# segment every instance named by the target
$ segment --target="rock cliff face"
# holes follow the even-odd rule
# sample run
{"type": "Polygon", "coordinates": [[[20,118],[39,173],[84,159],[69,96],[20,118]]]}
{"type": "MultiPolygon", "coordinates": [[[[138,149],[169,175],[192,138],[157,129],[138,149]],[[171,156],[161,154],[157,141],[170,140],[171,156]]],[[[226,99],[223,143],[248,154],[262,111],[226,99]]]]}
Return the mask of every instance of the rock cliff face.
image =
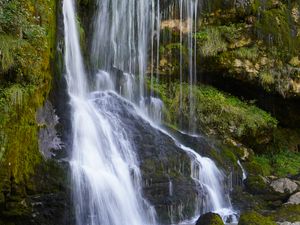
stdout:
{"type": "MultiPolygon", "coordinates": [[[[286,126],[295,127],[293,121],[298,123],[299,106],[299,69],[298,56],[300,39],[299,38],[299,3],[295,1],[264,1],[254,0],[252,1],[200,1],[199,6],[197,31],[194,36],[197,46],[197,81],[213,85],[221,89],[249,100],[256,99],[259,106],[273,114],[286,126]],[[288,112],[281,109],[284,104],[289,108],[288,112]]],[[[183,80],[188,80],[189,67],[189,56],[185,38],[188,31],[183,23],[183,45],[180,40],[179,2],[170,3],[173,7],[167,9],[162,22],[162,42],[160,48],[159,74],[161,79],[179,79],[180,69],[179,55],[181,50],[183,55],[183,80]]]]}

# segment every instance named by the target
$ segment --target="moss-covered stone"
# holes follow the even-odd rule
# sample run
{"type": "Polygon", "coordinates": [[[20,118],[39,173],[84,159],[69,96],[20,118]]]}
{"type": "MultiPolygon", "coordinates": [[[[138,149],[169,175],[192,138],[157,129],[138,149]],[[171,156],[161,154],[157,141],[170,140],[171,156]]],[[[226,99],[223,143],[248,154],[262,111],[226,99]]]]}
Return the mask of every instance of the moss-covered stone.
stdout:
{"type": "Polygon", "coordinates": [[[218,214],[212,213],[208,213],[201,215],[199,219],[197,220],[196,225],[224,225],[224,224],[221,218],[218,214]]]}
{"type": "Polygon", "coordinates": [[[1,153],[0,163],[1,165],[1,170],[6,170],[2,174],[7,177],[11,176],[15,178],[16,182],[24,182],[34,170],[35,166],[42,160],[38,149],[37,138],[38,126],[35,119],[35,113],[38,107],[42,105],[50,89],[51,77],[51,60],[53,56],[53,49],[55,41],[56,17],[56,1],[52,0],[42,1],[32,1],[14,0],[12,1],[1,1],[0,20],[0,39],[7,40],[4,45],[1,40],[0,48],[1,52],[5,52],[6,57],[0,57],[0,78],[1,82],[0,91],[0,110],[1,112],[0,125],[2,133],[0,137],[1,153]]]}
{"type": "Polygon", "coordinates": [[[274,218],[273,219],[273,220],[282,222],[287,221],[292,222],[296,222],[300,221],[300,205],[284,205],[274,212],[270,213],[270,217],[274,218]]]}
{"type": "Polygon", "coordinates": [[[194,120],[195,118],[196,127],[201,129],[208,134],[217,134],[223,137],[231,137],[247,144],[252,147],[262,146],[269,143],[272,139],[272,133],[277,125],[277,121],[267,113],[252,105],[244,103],[236,98],[225,93],[221,92],[214,88],[208,86],[190,87],[186,84],[179,85],[178,83],[173,83],[169,85],[165,84],[155,84],[153,88],[160,96],[165,104],[164,114],[165,120],[168,123],[178,125],[176,126],[183,125],[183,128],[189,124],[190,114],[190,93],[192,92],[194,101],[195,115],[194,120]],[[182,97],[179,95],[182,91],[182,97]]]}
{"type": "Polygon", "coordinates": [[[263,225],[261,224],[268,225],[275,225],[277,224],[268,217],[263,216],[258,213],[254,211],[248,211],[250,212],[246,212],[241,215],[238,225],[263,225]]]}
{"type": "MultiPolygon", "coordinates": [[[[300,30],[299,7],[299,2],[295,1],[290,2],[274,1],[262,1],[258,0],[252,1],[217,1],[203,1],[200,23],[201,23],[195,35],[197,46],[197,70],[200,75],[199,80],[202,73],[212,72],[244,82],[252,83],[262,88],[267,92],[278,93],[285,97],[300,96],[300,80],[297,59],[300,48],[300,39],[298,34],[300,30]]],[[[171,43],[175,45],[180,43],[179,26],[174,19],[173,23],[169,21],[162,22],[163,26],[161,34],[163,42],[161,44],[162,48],[171,43]]],[[[171,66],[178,67],[178,59],[177,55],[167,57],[162,53],[163,64],[161,64],[160,71],[169,71],[165,69],[171,66]]],[[[183,43],[185,43],[187,32],[183,31],[183,43]]],[[[173,75],[177,72],[179,77],[179,70],[171,70],[173,75]]]]}
{"type": "Polygon", "coordinates": [[[51,64],[54,53],[56,22],[56,0],[32,0],[28,1],[22,0],[13,0],[11,1],[0,1],[0,82],[1,80],[0,90],[0,189],[4,196],[0,198],[0,205],[6,205],[5,211],[1,206],[0,213],[10,218],[16,216],[21,218],[31,213],[31,208],[27,198],[29,185],[29,181],[33,174],[40,171],[35,170],[39,164],[44,163],[38,147],[38,132],[39,128],[36,119],[36,110],[43,105],[51,87],[52,72],[51,68],[51,64]]]}

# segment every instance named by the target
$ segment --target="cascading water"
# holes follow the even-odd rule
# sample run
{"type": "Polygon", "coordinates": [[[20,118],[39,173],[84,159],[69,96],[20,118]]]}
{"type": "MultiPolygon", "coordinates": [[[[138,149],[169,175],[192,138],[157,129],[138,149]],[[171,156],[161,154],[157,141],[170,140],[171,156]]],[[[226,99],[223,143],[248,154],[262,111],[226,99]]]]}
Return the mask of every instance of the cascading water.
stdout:
{"type": "Polygon", "coordinates": [[[200,212],[201,214],[209,212],[214,212],[219,214],[222,218],[224,222],[230,222],[235,223],[237,222],[236,213],[232,208],[230,201],[229,194],[225,192],[224,185],[225,178],[224,174],[220,171],[212,160],[206,157],[202,157],[196,152],[192,149],[185,146],[181,145],[181,148],[187,152],[190,156],[192,161],[191,168],[192,173],[191,176],[201,187],[201,193],[198,200],[198,205],[196,213],[200,212]]]}
{"type": "Polygon", "coordinates": [[[93,28],[93,35],[91,49],[91,59],[93,66],[110,72],[115,68],[127,74],[131,74],[138,75],[138,80],[139,84],[137,89],[132,90],[134,94],[140,96],[137,100],[140,105],[144,105],[144,76],[147,65],[147,50],[149,38],[149,28],[155,19],[151,13],[151,8],[154,8],[154,0],[149,2],[144,0],[138,1],[133,0],[129,1],[119,0],[97,0],[97,8],[93,28]]]}
{"type": "Polygon", "coordinates": [[[76,223],[79,225],[126,225],[156,224],[154,211],[146,201],[141,197],[141,188],[140,183],[141,177],[134,149],[123,130],[121,125],[120,118],[96,103],[97,98],[101,97],[102,104],[112,104],[104,101],[107,99],[107,92],[89,92],[95,88],[107,89],[112,87],[106,72],[100,70],[96,75],[96,87],[90,88],[85,73],[79,44],[78,35],[75,18],[74,4],[72,0],[64,0],[63,4],[63,8],[65,32],[65,56],[66,76],[70,98],[72,111],[73,141],[73,149],[71,163],[72,173],[74,188],[73,194],[76,213],[76,223]]]}
{"type": "Polygon", "coordinates": [[[242,165],[239,159],[237,162],[237,163],[241,169],[242,171],[242,181],[245,181],[247,178],[247,173],[243,166],[242,165]]]}
{"type": "Polygon", "coordinates": [[[180,66],[180,106],[179,110],[182,110],[183,104],[183,90],[182,85],[184,81],[188,81],[189,85],[189,132],[194,134],[196,130],[195,125],[195,102],[193,92],[193,86],[197,83],[197,78],[196,74],[197,72],[196,68],[197,58],[197,41],[195,35],[197,31],[198,17],[198,9],[199,7],[198,0],[178,0],[177,4],[179,9],[179,23],[180,39],[179,41],[181,46],[180,51],[180,60],[179,58],[180,66]],[[188,53],[188,77],[184,77],[183,64],[183,46],[187,45],[188,53]]]}
{"type": "Polygon", "coordinates": [[[186,10],[186,17],[188,25],[188,40],[189,62],[189,101],[190,107],[189,105],[190,110],[189,115],[189,131],[194,134],[196,130],[195,125],[195,101],[193,93],[193,87],[196,83],[196,49],[197,51],[196,42],[196,36],[195,36],[197,28],[197,20],[198,4],[198,0],[185,0],[184,3],[186,10]]]}
{"type": "MultiPolygon", "coordinates": [[[[213,212],[219,214],[222,218],[224,222],[228,223],[237,224],[237,213],[232,207],[229,195],[226,191],[224,187],[225,180],[225,176],[222,171],[219,170],[214,162],[210,159],[206,157],[203,157],[194,150],[184,145],[179,142],[170,134],[161,128],[157,127],[153,125],[167,135],[171,137],[178,146],[190,156],[191,162],[191,176],[194,181],[199,185],[199,196],[196,202],[195,212],[195,216],[190,220],[184,221],[179,224],[189,224],[193,223],[198,219],[199,215],[209,212],[213,212]]],[[[174,213],[174,209],[171,209],[172,212],[170,216],[174,213]]]]}
{"type": "MultiPolygon", "coordinates": [[[[147,61],[148,36],[152,29],[152,47],[154,48],[154,35],[158,41],[155,48],[159,48],[160,9],[159,2],[143,0],[134,1],[114,0],[98,0],[91,49],[91,59],[94,76],[92,81],[88,82],[81,55],[73,0],[64,0],[63,8],[65,31],[65,53],[66,75],[72,110],[73,148],[71,164],[74,188],[74,203],[76,210],[76,220],[78,225],[152,225],[156,224],[155,211],[151,206],[142,196],[141,175],[133,141],[129,139],[124,129],[120,115],[113,112],[118,110],[118,105],[112,104],[109,91],[117,91],[129,100],[136,103],[152,116],[153,120],[160,122],[162,109],[162,101],[152,96],[145,101],[144,94],[144,74],[146,73],[147,61]],[[114,68],[122,72],[122,79],[119,83],[112,79],[112,75],[114,68]]],[[[196,205],[195,217],[202,213],[213,211],[219,213],[225,222],[229,217],[233,222],[235,218],[235,213],[232,209],[228,195],[223,188],[224,176],[212,160],[201,156],[193,150],[180,144],[173,138],[175,143],[191,157],[191,177],[199,186],[200,195],[196,205]]],[[[192,17],[196,19],[197,1],[192,1],[194,5],[190,9],[187,3],[191,1],[180,0],[192,17]]],[[[194,50],[193,32],[196,22],[190,24],[191,32],[189,38],[190,48],[194,50]]],[[[171,179],[168,187],[170,196],[174,195],[174,189],[171,179]]],[[[190,76],[191,86],[193,83],[195,70],[191,70],[190,76]]],[[[190,67],[194,67],[193,51],[191,54],[190,67]]],[[[158,49],[156,52],[157,64],[159,57],[158,49]]],[[[151,59],[154,61],[154,50],[152,53],[151,59]]],[[[168,133],[155,126],[167,135],[168,133]]],[[[175,213],[173,208],[171,214],[175,213]]]]}

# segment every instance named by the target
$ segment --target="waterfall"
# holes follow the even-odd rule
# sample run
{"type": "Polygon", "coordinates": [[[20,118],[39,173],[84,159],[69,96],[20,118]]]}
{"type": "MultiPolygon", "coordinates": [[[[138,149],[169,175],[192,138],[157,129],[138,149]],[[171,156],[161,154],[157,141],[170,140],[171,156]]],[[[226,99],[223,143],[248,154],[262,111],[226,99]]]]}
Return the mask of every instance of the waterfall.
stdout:
{"type": "Polygon", "coordinates": [[[202,157],[196,152],[192,149],[182,145],[180,145],[183,150],[187,152],[190,156],[192,161],[191,168],[191,177],[200,185],[201,189],[201,193],[198,200],[198,209],[201,213],[214,212],[220,215],[224,222],[237,223],[236,213],[233,209],[230,201],[229,194],[225,192],[224,186],[225,178],[224,174],[220,171],[212,160],[206,157],[202,157]]]}
{"type": "MultiPolygon", "coordinates": [[[[120,0],[97,0],[97,6],[95,18],[93,26],[93,35],[91,49],[91,61],[94,67],[103,69],[111,73],[113,68],[115,68],[128,74],[133,74],[138,76],[138,88],[133,90],[134,94],[139,96],[138,101],[140,105],[144,105],[144,96],[145,92],[144,85],[144,76],[147,68],[148,54],[147,55],[149,36],[149,26],[154,26],[155,16],[152,12],[155,4],[154,0],[150,1],[151,2],[142,0],[138,1],[132,0],[128,1],[120,0]]],[[[155,31],[153,29],[153,37],[155,31]]]]}
{"type": "MultiPolygon", "coordinates": [[[[70,99],[73,142],[72,147],[71,165],[73,188],[73,194],[77,225],[156,225],[155,209],[142,197],[141,174],[133,140],[129,138],[123,126],[122,117],[113,111],[119,110],[118,105],[111,102],[110,93],[117,91],[129,100],[138,105],[140,110],[151,115],[152,119],[158,123],[161,119],[162,109],[162,101],[154,96],[145,99],[144,76],[147,70],[148,56],[147,52],[149,42],[154,49],[156,39],[156,60],[159,64],[159,51],[160,7],[158,1],[138,0],[127,1],[121,0],[98,0],[94,19],[91,48],[92,78],[88,81],[80,49],[76,20],[75,8],[73,0],[63,0],[63,7],[65,42],[65,59],[66,77],[70,99]],[[118,81],[113,79],[114,69],[118,70],[123,78],[118,81]],[[147,38],[152,31],[151,39],[147,38]]],[[[195,151],[181,144],[172,137],[175,143],[191,157],[191,177],[199,187],[199,198],[196,202],[195,218],[201,213],[212,211],[220,214],[224,221],[230,220],[235,222],[235,213],[231,206],[229,198],[224,188],[224,175],[209,158],[202,157],[195,151]]],[[[197,1],[181,0],[180,5],[187,10],[188,17],[191,17],[194,22],[190,22],[191,32],[188,36],[190,51],[190,62],[189,67],[195,67],[194,56],[195,51],[193,35],[196,29],[197,7],[197,1]]],[[[182,218],[183,204],[169,210],[171,222],[176,209],[182,218]]],[[[191,89],[195,81],[195,68],[190,70],[189,76],[191,89]]],[[[170,179],[169,188],[169,196],[175,196],[175,187],[170,179]]],[[[151,60],[155,62],[154,51],[152,51],[151,60]]],[[[161,128],[153,125],[167,135],[171,136],[161,128]]],[[[192,91],[189,96],[192,100],[192,91]]],[[[191,110],[195,107],[191,104],[191,110]]],[[[149,119],[143,117],[144,121],[149,119]]]]}
{"type": "Polygon", "coordinates": [[[112,88],[111,82],[105,71],[99,71],[96,76],[96,87],[90,87],[84,68],[83,62],[80,50],[78,34],[75,18],[76,18],[73,0],[64,0],[63,5],[63,9],[65,33],[65,57],[66,77],[72,112],[72,124],[73,140],[71,164],[73,187],[73,195],[76,214],[76,224],[81,225],[127,225],[156,224],[154,209],[141,197],[141,176],[134,149],[122,127],[121,118],[113,114],[104,107],[100,110],[96,102],[97,98],[101,97],[102,103],[108,105],[112,102],[106,102],[108,94],[101,89],[112,88]],[[95,92],[90,92],[96,88],[100,88],[95,92]]]}
{"type": "MultiPolygon", "coordinates": [[[[196,203],[195,212],[195,216],[191,220],[183,221],[179,224],[188,224],[195,223],[199,216],[199,214],[203,214],[209,212],[213,212],[219,214],[224,222],[229,223],[236,224],[238,220],[237,213],[233,208],[230,200],[229,193],[225,190],[224,186],[225,180],[225,176],[222,171],[218,169],[215,163],[210,159],[206,157],[203,157],[194,150],[182,144],[176,140],[177,139],[163,129],[153,124],[151,125],[155,127],[160,130],[167,135],[171,137],[178,146],[190,156],[191,160],[191,177],[199,186],[199,195],[198,200],[196,203]]],[[[173,186],[172,191],[173,193],[173,186]]]]}

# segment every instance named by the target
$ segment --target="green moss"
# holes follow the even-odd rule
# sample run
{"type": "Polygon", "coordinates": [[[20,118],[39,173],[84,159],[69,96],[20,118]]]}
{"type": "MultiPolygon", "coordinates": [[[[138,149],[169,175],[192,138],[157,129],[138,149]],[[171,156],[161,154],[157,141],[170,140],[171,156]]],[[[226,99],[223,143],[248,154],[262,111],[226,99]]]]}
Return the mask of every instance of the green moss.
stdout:
{"type": "Polygon", "coordinates": [[[263,72],[259,74],[259,78],[262,85],[262,86],[267,87],[273,85],[275,83],[275,79],[273,75],[269,72],[263,72]]]}
{"type": "Polygon", "coordinates": [[[265,176],[270,175],[274,175],[280,177],[285,177],[291,175],[297,175],[300,171],[300,154],[298,151],[298,147],[300,143],[300,134],[298,130],[285,129],[278,127],[273,134],[273,143],[269,146],[267,148],[266,154],[261,155],[257,155],[253,158],[251,162],[248,162],[249,168],[247,168],[249,172],[255,174],[255,171],[265,176]],[[260,167],[260,169],[257,168],[260,167]]]}
{"type": "Polygon", "coordinates": [[[268,10],[261,10],[260,13],[261,14],[260,19],[256,22],[255,26],[257,31],[259,35],[263,35],[263,37],[267,44],[275,44],[281,48],[281,51],[284,51],[292,53],[298,51],[299,47],[300,41],[299,37],[292,35],[292,26],[290,13],[286,5],[282,4],[277,8],[272,8],[268,10]],[[269,25],[272,24],[272,26],[269,25]]]}
{"type": "Polygon", "coordinates": [[[276,212],[270,214],[271,217],[276,221],[284,221],[295,222],[300,221],[300,205],[285,205],[280,208],[281,209],[276,210],[276,212]]]}
{"type": "Polygon", "coordinates": [[[237,163],[238,159],[238,158],[240,155],[238,148],[233,147],[226,144],[220,143],[218,143],[217,140],[215,144],[216,148],[212,148],[209,152],[210,157],[214,159],[222,168],[237,168],[239,167],[237,163]]]}
{"type": "Polygon", "coordinates": [[[226,51],[227,47],[227,45],[221,35],[220,29],[216,29],[215,27],[209,27],[204,31],[197,33],[196,36],[197,40],[199,44],[199,49],[201,53],[202,56],[207,56],[205,57],[211,56],[215,56],[220,52],[226,51]]]}
{"type": "Polygon", "coordinates": [[[18,39],[15,39],[14,37],[7,35],[1,35],[0,33],[0,48],[1,52],[0,61],[0,71],[6,72],[14,66],[15,62],[15,53],[16,49],[18,49],[22,43],[22,40],[18,39]]]}
{"type": "Polygon", "coordinates": [[[192,87],[192,89],[186,84],[182,84],[182,88],[177,82],[169,85],[163,84],[155,84],[154,89],[162,98],[165,104],[165,120],[169,123],[174,124],[177,126],[181,124],[188,124],[190,112],[189,95],[191,89],[193,94],[195,102],[195,111],[197,127],[210,134],[213,130],[223,137],[232,137],[238,139],[243,142],[252,143],[252,145],[266,143],[272,139],[272,131],[276,128],[277,122],[274,118],[264,111],[250,104],[245,103],[236,98],[225,93],[221,92],[214,88],[208,86],[192,87]],[[183,91],[182,99],[180,99],[180,89],[183,91]],[[182,108],[177,107],[181,105],[180,101],[182,101],[182,108]]]}
{"type": "Polygon", "coordinates": [[[247,178],[246,183],[246,187],[249,192],[253,194],[265,194],[269,192],[268,186],[267,185],[262,176],[257,174],[254,175],[250,174],[247,178]]]}
{"type": "Polygon", "coordinates": [[[262,169],[260,165],[260,164],[253,160],[249,161],[251,162],[247,162],[244,164],[246,169],[248,173],[253,174],[262,175],[263,173],[262,169]]]}
{"type": "Polygon", "coordinates": [[[271,220],[271,218],[263,216],[258,213],[254,211],[249,211],[251,212],[246,212],[241,215],[238,225],[272,225],[276,225],[276,223],[275,222],[271,220]]]}
{"type": "MultiPolygon", "coordinates": [[[[254,161],[252,163],[256,165],[259,165],[260,168],[259,171],[256,170],[256,173],[260,171],[263,176],[267,176],[272,174],[273,169],[270,163],[270,161],[267,157],[259,156],[256,155],[254,158],[254,161]]],[[[255,174],[255,170],[252,169],[251,171],[254,175],[255,174]]],[[[254,168],[253,166],[252,168],[254,168]]]]}
{"type": "Polygon", "coordinates": [[[28,1],[22,0],[13,0],[11,1],[0,1],[0,50],[1,54],[0,61],[0,78],[1,82],[0,89],[0,147],[1,151],[0,164],[0,189],[3,185],[2,180],[10,180],[10,177],[14,177],[15,181],[20,184],[24,183],[34,171],[36,165],[40,163],[42,158],[38,149],[38,127],[35,116],[36,111],[44,102],[49,92],[51,80],[51,62],[54,52],[56,21],[55,16],[56,0],[32,0],[28,1]]]}
{"type": "Polygon", "coordinates": [[[273,175],[279,177],[284,177],[292,175],[296,175],[299,174],[300,170],[300,154],[296,152],[291,152],[287,150],[286,151],[282,151],[274,154],[264,155],[255,155],[253,159],[249,162],[245,162],[246,169],[249,174],[254,174],[258,175],[259,174],[265,176],[273,175]]]}
{"type": "Polygon", "coordinates": [[[218,214],[211,213],[207,213],[203,215],[202,215],[197,222],[196,225],[224,225],[224,224],[221,218],[218,214]]]}
{"type": "Polygon", "coordinates": [[[7,88],[3,89],[1,93],[1,116],[0,125],[2,132],[1,142],[1,147],[5,150],[4,157],[5,160],[2,162],[2,166],[7,168],[7,171],[10,171],[7,176],[11,173],[15,178],[18,183],[29,177],[27,176],[33,171],[36,164],[40,161],[41,157],[39,153],[37,137],[38,128],[35,119],[35,111],[33,111],[38,105],[42,104],[41,100],[43,97],[39,96],[41,90],[35,90],[33,86],[25,87],[18,85],[14,85],[7,88]]]}
{"type": "Polygon", "coordinates": [[[257,60],[257,59],[259,55],[258,49],[257,46],[254,46],[250,47],[242,47],[237,49],[233,52],[235,56],[236,57],[240,59],[247,59],[252,61],[257,60]]]}

